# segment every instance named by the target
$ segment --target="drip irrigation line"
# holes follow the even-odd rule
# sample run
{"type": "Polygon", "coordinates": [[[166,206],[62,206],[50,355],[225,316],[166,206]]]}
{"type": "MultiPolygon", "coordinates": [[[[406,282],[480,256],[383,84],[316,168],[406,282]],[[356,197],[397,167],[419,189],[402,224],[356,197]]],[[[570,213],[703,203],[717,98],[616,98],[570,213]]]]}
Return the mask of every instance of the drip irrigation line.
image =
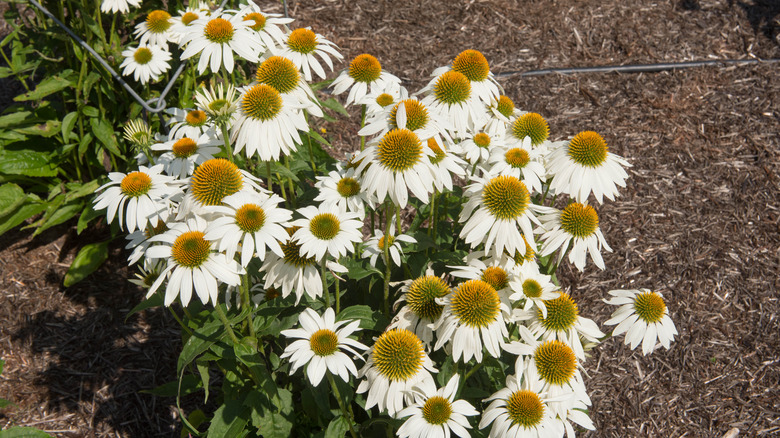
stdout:
{"type": "Polygon", "coordinates": [[[780,59],[733,59],[711,60],[647,64],[638,64],[611,66],[579,67],[567,68],[557,68],[526,71],[511,71],[494,74],[496,77],[500,78],[518,75],[525,77],[539,76],[551,74],[603,73],[633,73],[656,72],[706,66],[723,66],[780,62],[780,59]]]}

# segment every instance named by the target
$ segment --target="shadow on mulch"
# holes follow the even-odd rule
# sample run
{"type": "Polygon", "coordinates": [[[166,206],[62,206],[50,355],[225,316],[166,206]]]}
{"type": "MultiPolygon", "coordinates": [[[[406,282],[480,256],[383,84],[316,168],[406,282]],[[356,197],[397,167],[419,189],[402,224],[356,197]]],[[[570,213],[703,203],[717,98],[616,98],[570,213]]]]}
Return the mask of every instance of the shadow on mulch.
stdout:
{"type": "MultiPolygon", "coordinates": [[[[87,279],[69,288],[60,287],[50,292],[58,295],[43,303],[29,303],[23,298],[10,294],[9,299],[22,298],[19,306],[4,306],[2,315],[19,321],[8,325],[11,351],[4,354],[6,358],[23,345],[32,357],[21,377],[28,380],[22,392],[16,387],[9,398],[20,406],[36,403],[44,418],[29,425],[44,429],[49,421],[88,424],[90,436],[103,436],[107,434],[138,437],[171,436],[180,426],[173,399],[153,396],[139,391],[154,388],[171,379],[175,374],[176,356],[181,347],[179,330],[171,316],[162,309],[151,309],[126,318],[127,314],[143,297],[142,291],[127,282],[127,268],[122,253],[123,239],[118,239],[110,244],[110,257],[104,265],[87,279]],[[33,304],[32,312],[25,312],[28,304],[33,304]]],[[[0,246],[29,254],[34,261],[38,252],[53,247],[59,249],[55,262],[31,275],[19,276],[27,281],[37,281],[36,274],[47,289],[62,283],[63,273],[72,260],[72,255],[84,244],[108,239],[109,235],[106,229],[85,232],[79,237],[71,226],[59,226],[31,239],[31,231],[14,231],[0,237],[0,246]]],[[[0,414],[0,419],[19,423],[9,409],[0,414]]],[[[49,432],[83,434],[85,429],[60,429],[49,432]]],[[[4,377],[12,379],[15,370],[9,369],[4,377]]]]}

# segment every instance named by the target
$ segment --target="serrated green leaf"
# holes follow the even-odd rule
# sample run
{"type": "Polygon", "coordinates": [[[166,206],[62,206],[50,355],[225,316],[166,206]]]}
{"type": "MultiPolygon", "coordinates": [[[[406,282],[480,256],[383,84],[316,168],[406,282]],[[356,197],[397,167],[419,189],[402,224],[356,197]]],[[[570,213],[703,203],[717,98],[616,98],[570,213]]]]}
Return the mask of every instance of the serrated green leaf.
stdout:
{"type": "Polygon", "coordinates": [[[130,311],[125,318],[125,321],[134,314],[147,309],[161,306],[164,304],[163,297],[161,293],[155,293],[150,297],[142,301],[131,310],[130,311]]]}
{"type": "Polygon", "coordinates": [[[0,186],[0,218],[15,211],[21,205],[27,201],[27,197],[22,188],[15,184],[11,183],[7,183],[0,186]]]}
{"type": "Polygon", "coordinates": [[[90,207],[83,210],[78,220],[77,227],[77,234],[79,235],[88,227],[90,222],[96,218],[105,216],[105,211],[103,210],[97,211],[90,207]]]}
{"type": "Polygon", "coordinates": [[[67,272],[63,283],[65,287],[69,287],[77,283],[85,278],[99,267],[108,257],[108,247],[109,241],[88,244],[81,248],[67,272]]]}
{"type": "Polygon", "coordinates": [[[14,97],[14,101],[20,102],[25,101],[41,100],[45,97],[58,92],[74,85],[74,82],[68,78],[61,75],[47,77],[37,85],[35,89],[21,95],[14,97]]]}
{"type": "Polygon", "coordinates": [[[15,426],[8,429],[0,431],[0,438],[52,438],[50,435],[40,430],[31,427],[15,426]]]}
{"type": "Polygon", "coordinates": [[[233,438],[245,436],[247,432],[245,427],[249,420],[251,407],[244,404],[244,400],[228,400],[221,406],[215,412],[208,430],[208,438],[233,438]]]}
{"type": "Polygon", "coordinates": [[[47,137],[51,137],[55,135],[60,132],[61,122],[58,120],[48,120],[44,123],[40,124],[36,124],[29,126],[21,128],[15,129],[14,131],[20,134],[26,135],[47,137]]]}
{"type": "Polygon", "coordinates": [[[162,397],[176,397],[178,393],[183,396],[195,393],[201,389],[201,381],[199,377],[191,374],[183,376],[181,383],[177,381],[168,382],[155,388],[147,390],[142,390],[139,392],[162,397]]]}
{"type": "Polygon", "coordinates": [[[63,118],[61,126],[61,132],[64,142],[68,142],[70,138],[70,134],[71,134],[75,126],[75,124],[78,118],[78,113],[74,111],[69,113],[63,118]]]}
{"type": "Polygon", "coordinates": [[[100,114],[99,110],[95,107],[91,106],[83,106],[80,111],[86,116],[92,118],[99,118],[100,114]]]}
{"type": "Polygon", "coordinates": [[[55,164],[51,162],[50,153],[43,152],[26,149],[13,150],[9,149],[5,149],[0,152],[0,173],[19,175],[23,175],[33,177],[51,177],[57,175],[57,168],[55,164]]]}
{"type": "MultiPolygon", "coordinates": [[[[191,413],[187,416],[187,420],[192,427],[197,428],[201,425],[206,422],[207,418],[204,412],[199,409],[197,409],[191,413]]],[[[185,426],[182,430],[180,434],[180,438],[192,438],[192,436],[185,426]]]]}
{"type": "Polygon", "coordinates": [[[226,336],[226,333],[223,328],[222,322],[217,320],[212,320],[195,329],[183,347],[178,359],[177,366],[177,373],[181,373],[183,368],[194,360],[198,356],[210,348],[213,344],[226,336]]]}
{"type": "Polygon", "coordinates": [[[20,124],[25,124],[32,117],[32,113],[28,111],[22,111],[0,116],[0,129],[6,129],[13,128],[20,124]]]}
{"type": "Polygon", "coordinates": [[[28,203],[22,206],[14,213],[0,217],[0,235],[23,223],[27,219],[42,212],[46,209],[47,204],[38,202],[33,203],[28,199],[28,203]]]}
{"type": "Polygon", "coordinates": [[[372,275],[377,275],[383,278],[383,273],[377,269],[371,266],[367,259],[362,259],[356,260],[349,258],[344,258],[339,262],[348,269],[348,274],[350,279],[357,281],[372,275]]]}
{"type": "Polygon", "coordinates": [[[265,438],[289,438],[293,424],[289,421],[285,415],[281,413],[272,411],[269,409],[264,409],[261,413],[256,410],[252,413],[253,425],[258,428],[259,434],[265,438]]]}

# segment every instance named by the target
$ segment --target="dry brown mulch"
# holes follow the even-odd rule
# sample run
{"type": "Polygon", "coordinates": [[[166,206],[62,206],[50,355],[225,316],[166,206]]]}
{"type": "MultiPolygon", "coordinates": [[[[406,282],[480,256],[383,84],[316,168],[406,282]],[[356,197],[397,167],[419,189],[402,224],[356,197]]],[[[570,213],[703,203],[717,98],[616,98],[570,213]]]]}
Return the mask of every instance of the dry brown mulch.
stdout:
{"type": "MultiPolygon", "coordinates": [[[[521,109],[538,112],[548,118],[553,139],[564,139],[588,128],[602,133],[613,151],[632,162],[629,185],[620,198],[598,207],[603,231],[614,251],[605,258],[606,272],[589,265],[584,274],[563,267],[562,282],[570,287],[584,315],[604,322],[611,310],[600,300],[614,288],[649,287],[663,292],[680,335],[669,351],[661,350],[647,357],[627,349],[617,338],[597,347],[586,367],[597,432],[583,435],[600,437],[655,436],[720,437],[736,427],[742,436],[780,436],[780,330],[778,297],[780,264],[780,63],[753,66],[705,68],[647,74],[600,74],[501,78],[507,93],[521,109]]],[[[414,91],[426,82],[431,71],[468,47],[483,51],[496,73],[543,68],[738,58],[780,58],[780,7],[773,1],[591,1],[517,2],[482,0],[436,2],[337,0],[290,1],[290,15],[339,44],[347,60],[363,52],[372,53],[414,91]]],[[[0,412],[0,425],[30,425],[66,436],[172,436],[177,423],[171,401],[137,392],[172,379],[179,338],[175,324],[160,309],[123,320],[143,295],[127,283],[120,241],[114,246],[110,263],[88,281],[65,290],[59,284],[83,237],[61,227],[31,241],[26,231],[0,235],[0,290],[0,355],[8,362],[0,381],[0,396],[15,401],[20,407],[0,412]]],[[[337,156],[354,147],[355,117],[351,121],[327,125],[337,156]]],[[[276,2],[263,2],[272,10],[281,10],[276,2]]]]}

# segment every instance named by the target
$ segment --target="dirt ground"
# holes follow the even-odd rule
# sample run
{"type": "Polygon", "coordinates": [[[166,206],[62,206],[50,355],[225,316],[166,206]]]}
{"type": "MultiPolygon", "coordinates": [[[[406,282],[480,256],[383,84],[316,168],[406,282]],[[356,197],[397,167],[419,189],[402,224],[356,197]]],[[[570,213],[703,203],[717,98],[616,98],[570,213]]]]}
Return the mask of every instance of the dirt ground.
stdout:
{"type": "MultiPolygon", "coordinates": [[[[602,133],[613,151],[633,163],[627,188],[619,199],[598,207],[603,231],[614,252],[605,256],[606,272],[589,265],[584,274],[564,268],[561,277],[578,301],[583,315],[605,322],[611,309],[601,301],[612,288],[647,287],[663,292],[680,335],[669,351],[661,350],[647,357],[627,349],[617,338],[598,346],[586,368],[597,432],[581,434],[592,437],[722,437],[735,428],[743,436],[780,437],[780,327],[778,298],[780,261],[780,62],[746,66],[706,67],[657,73],[501,76],[500,81],[519,108],[541,113],[550,122],[552,139],[564,139],[588,128],[602,133]]],[[[411,91],[427,82],[430,72],[467,48],[485,53],[495,73],[566,67],[724,59],[780,59],[780,4],[775,1],[636,0],[544,1],[456,0],[433,2],[374,0],[307,0],[289,2],[290,15],[338,44],[347,60],[363,52],[377,55],[385,69],[401,77],[411,91]]],[[[178,328],[168,313],[158,309],[125,319],[126,313],[142,299],[142,293],[128,283],[121,241],[114,244],[110,261],[87,281],[67,289],[61,287],[64,272],[81,244],[106,238],[105,230],[77,237],[73,227],[59,227],[31,240],[29,231],[12,231],[0,237],[0,357],[7,362],[0,380],[0,396],[19,405],[0,412],[0,426],[31,425],[63,437],[101,436],[124,437],[178,436],[174,401],[138,392],[174,379],[175,360],[180,346],[178,328]]],[[[356,147],[357,116],[348,121],[325,126],[334,141],[334,156],[356,147]]],[[[278,2],[261,2],[270,11],[282,11],[278,2]]]]}

